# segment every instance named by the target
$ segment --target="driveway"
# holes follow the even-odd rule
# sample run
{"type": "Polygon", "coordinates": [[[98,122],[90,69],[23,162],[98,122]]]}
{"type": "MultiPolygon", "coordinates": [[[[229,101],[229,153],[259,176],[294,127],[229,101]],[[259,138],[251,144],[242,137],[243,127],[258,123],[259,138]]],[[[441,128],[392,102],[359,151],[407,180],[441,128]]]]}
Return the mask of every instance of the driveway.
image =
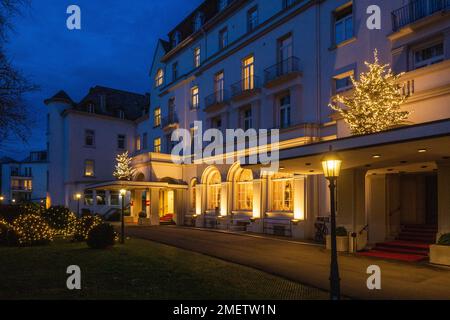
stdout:
{"type": "MultiPolygon", "coordinates": [[[[322,247],[266,237],[201,230],[180,227],[160,226],[158,227],[127,227],[127,236],[150,240],[201,253],[235,263],[251,267],[307,285],[326,290],[329,290],[329,271],[330,253],[322,247]]],[[[414,264],[376,259],[345,254],[339,256],[342,295],[358,299],[450,299],[450,269],[435,267],[425,264],[414,264]],[[381,269],[382,290],[369,290],[366,285],[368,277],[367,268],[372,265],[378,265],[381,269]]]]}

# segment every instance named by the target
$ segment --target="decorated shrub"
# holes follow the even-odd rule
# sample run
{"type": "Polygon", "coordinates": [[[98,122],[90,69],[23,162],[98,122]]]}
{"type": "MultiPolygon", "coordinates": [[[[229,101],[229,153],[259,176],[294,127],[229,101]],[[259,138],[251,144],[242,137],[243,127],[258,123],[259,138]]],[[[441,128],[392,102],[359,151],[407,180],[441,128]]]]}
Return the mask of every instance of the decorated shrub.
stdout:
{"type": "Polygon", "coordinates": [[[348,234],[348,232],[345,227],[337,227],[336,230],[336,236],[341,237],[346,237],[348,234]]]}
{"type": "Polygon", "coordinates": [[[106,249],[110,247],[114,246],[117,236],[112,225],[106,223],[102,223],[92,228],[89,232],[87,240],[87,243],[90,248],[97,249],[106,249]]]}
{"type": "Polygon", "coordinates": [[[90,215],[91,216],[85,216],[81,218],[76,220],[75,227],[74,236],[74,240],[79,242],[87,240],[89,232],[96,226],[101,224],[102,223],[102,219],[98,216],[94,216],[90,215]]]}
{"type": "Polygon", "coordinates": [[[48,224],[45,219],[38,215],[34,214],[30,214],[28,215],[22,215],[15,219],[12,226],[17,236],[18,240],[18,244],[22,246],[27,246],[40,245],[47,244],[53,240],[53,231],[48,224]]]}
{"type": "Polygon", "coordinates": [[[17,244],[18,240],[15,232],[11,225],[5,220],[1,219],[0,220],[0,245],[7,246],[12,246],[17,244]]]}
{"type": "Polygon", "coordinates": [[[445,234],[441,236],[438,242],[439,245],[448,246],[450,246],[450,233],[446,234],[445,234]]]}
{"type": "Polygon", "coordinates": [[[67,237],[73,235],[75,231],[76,218],[75,214],[70,211],[69,209],[62,206],[56,206],[48,209],[43,213],[43,217],[54,231],[55,235],[67,237]]]}
{"type": "Polygon", "coordinates": [[[11,223],[17,218],[20,216],[25,215],[31,214],[40,215],[44,208],[37,204],[22,204],[18,205],[6,205],[0,206],[0,218],[2,218],[8,222],[11,223]]]}

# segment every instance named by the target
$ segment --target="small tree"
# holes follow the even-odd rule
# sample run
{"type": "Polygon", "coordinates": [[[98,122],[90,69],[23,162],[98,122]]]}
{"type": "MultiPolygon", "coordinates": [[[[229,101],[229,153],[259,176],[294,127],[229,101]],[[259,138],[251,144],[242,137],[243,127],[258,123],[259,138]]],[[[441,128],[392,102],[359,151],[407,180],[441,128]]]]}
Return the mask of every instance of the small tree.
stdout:
{"type": "Polygon", "coordinates": [[[401,110],[401,105],[406,101],[407,97],[403,92],[398,80],[403,74],[394,75],[388,65],[380,65],[377,50],[374,50],[374,63],[364,62],[369,70],[365,73],[360,74],[359,80],[356,80],[352,75],[351,79],[354,89],[352,94],[348,96],[336,96],[333,101],[330,107],[341,115],[349,126],[353,135],[360,135],[374,133],[386,130],[400,124],[409,117],[410,112],[401,110]],[[338,104],[345,105],[342,107],[338,104]]]}
{"type": "Polygon", "coordinates": [[[126,181],[128,181],[133,180],[132,179],[135,174],[135,170],[132,166],[131,164],[132,160],[129,156],[127,150],[125,153],[117,155],[116,159],[117,163],[113,175],[119,180],[126,181]]]}

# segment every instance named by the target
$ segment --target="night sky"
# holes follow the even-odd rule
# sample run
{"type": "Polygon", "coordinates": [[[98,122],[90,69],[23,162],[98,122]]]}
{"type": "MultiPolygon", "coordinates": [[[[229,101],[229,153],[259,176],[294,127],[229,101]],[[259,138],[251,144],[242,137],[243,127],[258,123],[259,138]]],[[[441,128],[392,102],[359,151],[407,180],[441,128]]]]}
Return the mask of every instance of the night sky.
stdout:
{"type": "Polygon", "coordinates": [[[32,0],[31,7],[25,9],[22,15],[14,19],[15,31],[10,34],[10,41],[8,45],[8,56],[12,59],[13,64],[41,88],[39,92],[27,95],[30,114],[35,123],[31,138],[26,144],[14,139],[4,144],[0,151],[0,157],[9,156],[19,160],[25,157],[29,151],[45,149],[46,143],[45,131],[46,107],[42,101],[63,88],[76,102],[80,100],[92,86],[99,85],[141,93],[149,92],[150,82],[148,73],[158,38],[165,38],[168,32],[202,2],[201,0],[37,0],[32,0]],[[71,4],[80,5],[82,17],[82,29],[71,31],[66,28],[67,8],[71,4]]]}

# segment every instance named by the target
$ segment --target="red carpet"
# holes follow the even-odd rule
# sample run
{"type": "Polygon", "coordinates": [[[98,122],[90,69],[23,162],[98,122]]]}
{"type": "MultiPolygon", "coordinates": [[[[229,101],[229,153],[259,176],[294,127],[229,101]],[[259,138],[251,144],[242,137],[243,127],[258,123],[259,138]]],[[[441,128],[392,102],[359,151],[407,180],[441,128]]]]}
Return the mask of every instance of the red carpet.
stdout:
{"type": "Polygon", "coordinates": [[[402,227],[402,230],[396,240],[377,244],[372,250],[358,253],[358,255],[372,257],[409,262],[418,262],[428,260],[429,256],[429,250],[430,244],[435,243],[437,228],[433,226],[421,225],[407,225],[402,227]]]}
{"type": "Polygon", "coordinates": [[[174,215],[172,214],[168,214],[160,218],[160,224],[166,225],[170,224],[171,225],[175,224],[173,219],[174,215]]]}

